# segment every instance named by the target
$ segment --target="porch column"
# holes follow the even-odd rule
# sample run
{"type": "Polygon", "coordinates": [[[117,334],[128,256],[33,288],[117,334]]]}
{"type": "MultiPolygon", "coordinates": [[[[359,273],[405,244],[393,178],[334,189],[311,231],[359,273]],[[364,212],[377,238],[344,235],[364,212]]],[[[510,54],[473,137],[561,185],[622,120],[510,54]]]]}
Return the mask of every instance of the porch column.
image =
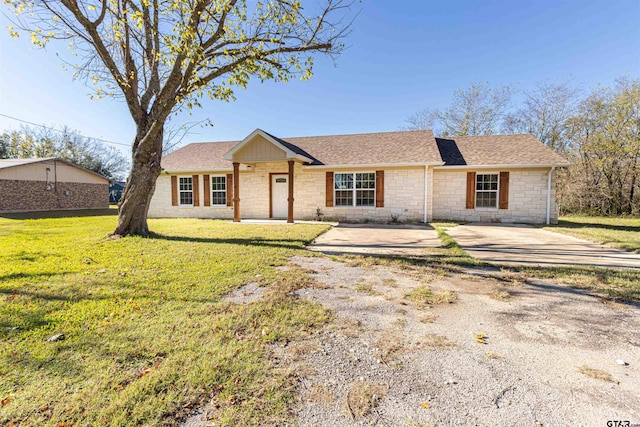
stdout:
{"type": "Polygon", "coordinates": [[[239,182],[239,163],[234,161],[233,166],[233,205],[234,215],[233,222],[240,222],[240,202],[239,187],[240,189],[239,182]]]}
{"type": "Polygon", "coordinates": [[[288,164],[288,208],[287,223],[294,223],[293,217],[294,217],[293,211],[294,201],[294,161],[289,159],[288,164]]]}

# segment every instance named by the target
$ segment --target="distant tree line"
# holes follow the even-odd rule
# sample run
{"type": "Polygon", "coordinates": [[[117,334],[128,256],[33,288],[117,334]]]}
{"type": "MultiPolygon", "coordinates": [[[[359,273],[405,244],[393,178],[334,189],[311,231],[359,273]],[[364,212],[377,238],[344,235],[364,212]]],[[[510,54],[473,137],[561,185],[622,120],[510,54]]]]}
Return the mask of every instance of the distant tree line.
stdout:
{"type": "Polygon", "coordinates": [[[476,83],[465,89],[456,89],[449,108],[423,110],[406,119],[406,129],[433,129],[437,135],[454,136],[530,133],[571,162],[572,166],[560,172],[558,180],[558,199],[561,213],[575,213],[595,215],[640,215],[640,78],[621,77],[610,87],[597,87],[585,92],[568,81],[557,83],[541,82],[534,90],[522,92],[522,99],[517,106],[513,106],[514,91],[508,86],[491,87],[487,82],[476,83]]]}
{"type": "Polygon", "coordinates": [[[128,159],[118,150],[95,139],[83,136],[67,128],[63,128],[60,132],[45,128],[23,126],[20,130],[6,131],[0,134],[0,158],[41,158],[54,157],[61,158],[111,179],[118,180],[124,180],[130,166],[128,159]]]}

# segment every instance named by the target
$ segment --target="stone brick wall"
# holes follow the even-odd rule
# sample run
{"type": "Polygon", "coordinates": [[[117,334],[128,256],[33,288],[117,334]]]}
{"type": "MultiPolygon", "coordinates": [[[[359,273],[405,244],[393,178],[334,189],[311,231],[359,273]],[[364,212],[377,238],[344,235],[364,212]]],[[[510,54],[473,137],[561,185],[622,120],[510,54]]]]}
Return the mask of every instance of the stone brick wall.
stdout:
{"type": "Polygon", "coordinates": [[[58,182],[55,188],[47,189],[44,181],[9,180],[0,180],[0,212],[18,212],[52,210],[91,209],[104,209],[109,207],[108,190],[108,184],[97,184],[66,182],[58,182]]]}
{"type": "MultiPolygon", "coordinates": [[[[367,207],[346,208],[342,207],[326,208],[325,203],[326,197],[325,170],[311,170],[296,163],[294,170],[294,219],[315,219],[317,208],[325,215],[325,219],[359,222],[367,221],[378,222],[390,222],[392,215],[397,216],[399,221],[408,222],[422,222],[424,215],[424,167],[385,169],[385,208],[367,207]]],[[[287,162],[275,162],[273,163],[258,163],[248,171],[240,171],[240,203],[241,217],[247,219],[269,217],[270,196],[269,191],[269,173],[288,172],[287,162]]],[[[204,186],[202,182],[202,174],[199,175],[200,207],[171,206],[171,183],[169,175],[163,174],[157,179],[156,188],[149,211],[150,217],[233,218],[233,207],[202,206],[204,186]]],[[[376,168],[347,170],[348,172],[365,171],[374,172],[376,168]]],[[[226,171],[219,174],[230,173],[226,171]]]]}
{"type": "MultiPolygon", "coordinates": [[[[476,222],[489,222],[493,221],[508,222],[539,223],[546,223],[547,177],[548,169],[514,169],[488,170],[476,171],[480,173],[498,173],[506,170],[510,171],[509,182],[508,209],[504,210],[484,208],[466,209],[466,178],[467,170],[452,170],[436,169],[433,175],[433,218],[476,222]]],[[[552,223],[557,223],[558,217],[558,210],[556,200],[556,173],[555,170],[552,174],[551,191],[551,213],[550,218],[552,223]]]]}
{"type": "MultiPolygon", "coordinates": [[[[204,196],[203,174],[199,175],[200,206],[196,207],[188,206],[172,206],[171,193],[171,176],[166,174],[162,174],[157,178],[155,191],[151,201],[148,213],[149,217],[162,218],[170,218],[174,217],[181,218],[208,218],[233,219],[233,208],[225,206],[203,206],[204,196]]],[[[209,175],[225,175],[231,171],[226,171],[219,173],[210,172],[209,175]]],[[[181,174],[177,176],[191,177],[193,174],[181,174]]]]}

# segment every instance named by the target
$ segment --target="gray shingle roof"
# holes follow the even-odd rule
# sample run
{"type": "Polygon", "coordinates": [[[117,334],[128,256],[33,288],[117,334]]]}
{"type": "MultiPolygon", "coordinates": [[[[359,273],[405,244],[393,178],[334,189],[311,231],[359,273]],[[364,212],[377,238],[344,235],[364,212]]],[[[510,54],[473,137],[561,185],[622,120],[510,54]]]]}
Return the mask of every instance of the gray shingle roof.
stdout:
{"type": "Polygon", "coordinates": [[[444,138],[436,138],[436,143],[442,159],[447,166],[467,165],[471,166],[488,165],[568,165],[568,161],[546,146],[530,134],[522,134],[518,135],[500,135],[444,138]]]}
{"type": "MultiPolygon", "coordinates": [[[[474,137],[435,138],[430,130],[358,134],[283,138],[270,135],[288,148],[313,160],[312,165],[356,165],[407,164],[444,163],[448,165],[555,165],[567,164],[567,161],[530,135],[501,135],[474,137]]],[[[162,161],[162,167],[169,172],[187,171],[232,170],[232,162],[222,159],[225,154],[241,141],[198,143],[190,144],[164,157],[162,161]]]]}
{"type": "Polygon", "coordinates": [[[193,143],[179,149],[163,157],[161,164],[164,169],[170,172],[177,171],[196,171],[219,170],[231,170],[233,167],[231,162],[223,159],[223,155],[240,142],[238,141],[227,141],[227,142],[193,143]]]}
{"type": "Polygon", "coordinates": [[[402,131],[396,132],[306,137],[285,138],[286,141],[304,150],[318,161],[312,164],[329,165],[364,165],[387,164],[421,164],[437,162],[441,161],[432,131],[402,131]]]}

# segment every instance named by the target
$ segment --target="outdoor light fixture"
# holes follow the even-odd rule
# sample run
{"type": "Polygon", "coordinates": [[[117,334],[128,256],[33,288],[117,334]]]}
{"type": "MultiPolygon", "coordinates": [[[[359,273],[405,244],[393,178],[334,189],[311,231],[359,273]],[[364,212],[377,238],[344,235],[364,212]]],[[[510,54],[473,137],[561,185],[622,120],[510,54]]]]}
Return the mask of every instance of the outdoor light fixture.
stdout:
{"type": "Polygon", "coordinates": [[[51,170],[48,166],[46,169],[45,190],[50,190],[54,187],[53,186],[49,181],[49,174],[51,170]]]}

